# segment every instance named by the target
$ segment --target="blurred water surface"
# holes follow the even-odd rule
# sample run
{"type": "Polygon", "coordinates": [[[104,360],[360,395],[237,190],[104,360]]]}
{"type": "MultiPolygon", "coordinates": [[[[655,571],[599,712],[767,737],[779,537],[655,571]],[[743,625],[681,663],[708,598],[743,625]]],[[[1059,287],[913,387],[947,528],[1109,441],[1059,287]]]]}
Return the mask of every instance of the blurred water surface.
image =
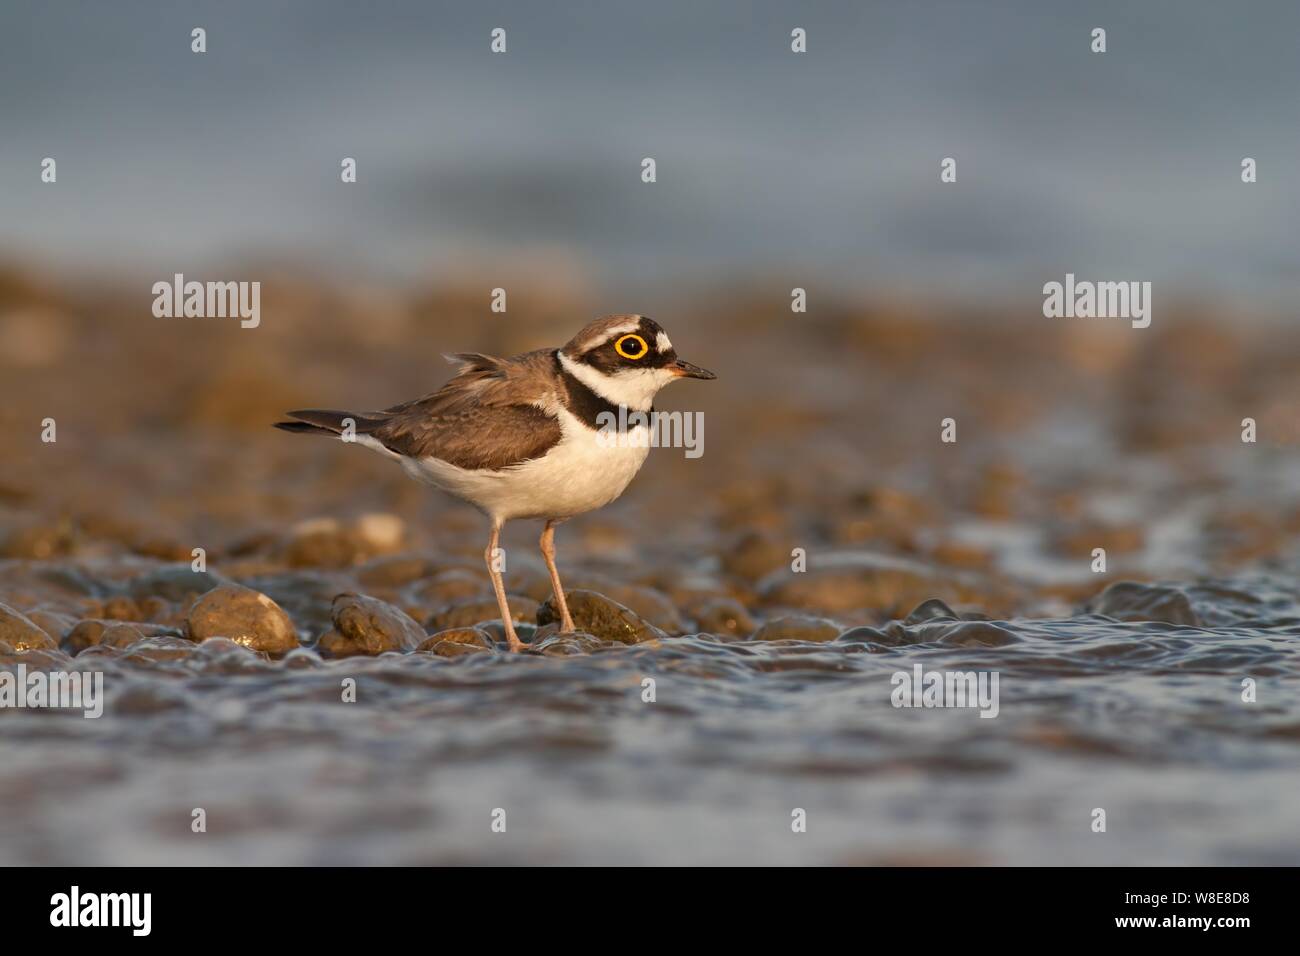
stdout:
{"type": "Polygon", "coordinates": [[[269,257],[398,277],[455,275],[467,261],[495,263],[499,275],[523,259],[620,288],[702,274],[789,270],[810,285],[904,285],[957,296],[1037,292],[1069,270],[1083,277],[1154,280],[1158,294],[1209,294],[1282,305],[1298,291],[1293,226],[1300,203],[1290,161],[1300,153],[1300,67],[1290,39],[1300,28],[1294,3],[1063,3],[633,3],[203,2],[180,5],[15,0],[0,8],[0,248],[53,261],[164,276],[234,259],[257,272],[269,257]],[[60,165],[55,189],[38,181],[39,161],[52,155],[60,165]],[[358,159],[359,183],[343,187],[338,166],[345,155],[358,159]],[[939,185],[939,160],[957,158],[958,184],[939,185]],[[507,28],[508,53],[489,53],[489,31],[507,28]],[[790,53],[792,27],[808,30],[808,54],[790,53]],[[1088,51],[1093,27],[1108,29],[1108,53],[1088,51]],[[1240,183],[1242,157],[1258,160],[1259,182],[1240,183]],[[193,26],[208,30],[208,53],[189,51],[193,26]],[[658,183],[639,182],[644,156],[658,161],[658,183]]]}

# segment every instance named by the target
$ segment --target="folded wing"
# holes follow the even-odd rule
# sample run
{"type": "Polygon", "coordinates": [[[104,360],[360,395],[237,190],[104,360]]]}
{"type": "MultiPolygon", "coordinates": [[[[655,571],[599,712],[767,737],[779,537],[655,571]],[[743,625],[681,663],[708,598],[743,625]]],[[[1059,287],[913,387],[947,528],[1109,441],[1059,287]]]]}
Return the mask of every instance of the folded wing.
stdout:
{"type": "Polygon", "coordinates": [[[374,414],[382,420],[366,432],[395,453],[418,459],[432,457],[466,469],[500,469],[542,456],[561,440],[561,426],[555,414],[545,408],[556,406],[555,379],[549,372],[554,359],[548,350],[505,360],[470,352],[448,357],[461,365],[457,375],[435,393],[374,414]]]}

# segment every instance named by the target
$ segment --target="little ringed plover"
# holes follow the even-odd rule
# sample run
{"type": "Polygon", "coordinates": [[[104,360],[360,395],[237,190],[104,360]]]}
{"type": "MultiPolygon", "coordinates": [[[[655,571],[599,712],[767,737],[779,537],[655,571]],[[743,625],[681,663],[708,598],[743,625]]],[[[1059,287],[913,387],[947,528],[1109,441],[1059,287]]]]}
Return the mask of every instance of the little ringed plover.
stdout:
{"type": "Polygon", "coordinates": [[[714,379],[715,374],[678,358],[668,336],[654,320],[640,315],[612,315],[590,323],[561,348],[536,350],[508,359],[467,352],[447,356],[460,370],[438,391],[381,411],[360,413],[312,409],[287,412],[291,420],[275,424],[286,431],[334,435],[376,451],[399,462],[408,475],[471,503],[488,516],[491,527],[485,558],[511,650],[523,648],[513,626],[501,574],[494,559],[502,526],[510,519],[542,519],[545,523],[540,541],[565,633],[574,630],[554,558],[554,528],[562,521],[608,504],[621,494],[642,465],[649,451],[649,415],[626,418],[628,412],[651,413],[656,392],[676,378],[714,379]],[[609,442],[605,412],[648,434],[609,442]]]}

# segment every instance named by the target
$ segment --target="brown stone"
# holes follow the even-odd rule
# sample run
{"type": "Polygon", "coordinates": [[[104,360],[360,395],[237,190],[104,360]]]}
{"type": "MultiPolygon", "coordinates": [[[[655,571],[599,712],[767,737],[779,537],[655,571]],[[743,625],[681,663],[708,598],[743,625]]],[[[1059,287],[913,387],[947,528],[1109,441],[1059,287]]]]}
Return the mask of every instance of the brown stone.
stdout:
{"type": "Polygon", "coordinates": [[[4,604],[0,604],[0,642],[9,645],[14,651],[23,652],[39,650],[56,650],[58,645],[52,636],[21,612],[4,604]]]}
{"type": "Polygon", "coordinates": [[[745,636],[753,633],[757,626],[753,618],[739,601],[724,595],[702,602],[693,612],[699,632],[723,635],[745,636]]]}
{"type": "Polygon", "coordinates": [[[372,597],[350,593],[336,595],[331,607],[334,629],[323,636],[318,643],[319,651],[332,657],[343,657],[360,655],[374,656],[387,652],[408,652],[417,648],[426,638],[424,629],[399,608],[372,597]]]}
{"type": "Polygon", "coordinates": [[[222,585],[202,595],[190,610],[186,625],[189,639],[200,642],[212,637],[225,637],[253,650],[265,652],[273,656],[283,655],[299,645],[297,634],[287,614],[267,595],[239,585],[222,585]]]}
{"type": "MultiPolygon", "coordinates": [[[[489,621],[501,619],[496,599],[479,599],[455,602],[434,613],[426,622],[429,630],[434,632],[450,628],[462,628],[489,621]]],[[[508,594],[507,598],[510,608],[512,621],[519,623],[530,623],[535,621],[539,606],[537,602],[525,596],[508,594]]]]}
{"type": "MultiPolygon", "coordinates": [[[[578,589],[566,592],[566,600],[577,631],[610,641],[632,644],[666,638],[666,634],[628,608],[597,592],[578,589]]],[[[548,599],[537,612],[537,623],[540,627],[560,621],[559,613],[552,599],[548,599]]]]}
{"type": "Polygon", "coordinates": [[[451,657],[495,649],[495,644],[491,637],[481,629],[472,627],[448,628],[430,635],[415,650],[422,652],[426,652],[445,657],[451,657]]]}
{"type": "Polygon", "coordinates": [[[792,615],[774,619],[765,623],[754,632],[751,639],[757,641],[772,641],[789,640],[819,642],[826,642],[835,640],[841,632],[841,627],[834,622],[824,618],[801,615],[792,615]]]}

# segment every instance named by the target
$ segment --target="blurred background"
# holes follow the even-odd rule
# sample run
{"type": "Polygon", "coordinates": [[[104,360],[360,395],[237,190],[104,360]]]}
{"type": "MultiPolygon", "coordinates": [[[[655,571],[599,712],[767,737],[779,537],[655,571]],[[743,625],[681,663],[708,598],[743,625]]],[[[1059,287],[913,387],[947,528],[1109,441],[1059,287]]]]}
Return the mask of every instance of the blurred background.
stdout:
{"type": "Polygon", "coordinates": [[[287,261],[365,276],[454,279],[470,264],[510,280],[516,270],[636,292],[653,308],[676,281],[789,270],[811,286],[1007,297],[1032,307],[1046,274],[1152,279],[1165,294],[1232,296],[1286,306],[1297,286],[1292,228],[1300,207],[1288,160],[1300,151],[1299,65],[1291,47],[1300,12],[1289,2],[1253,2],[1246,11],[1210,3],[774,3],[727,4],[342,2],[41,3],[15,0],[0,10],[2,112],[0,248],[35,263],[153,276],[243,262],[287,261]],[[958,187],[939,188],[938,162],[949,155],[958,160],[958,187]],[[43,156],[59,159],[58,188],[45,188],[36,172],[43,156]],[[1259,160],[1259,183],[1243,189],[1238,166],[1245,155],[1259,160]],[[342,156],[357,158],[360,181],[344,189],[338,175],[342,156]],[[655,157],[659,182],[642,189],[639,162],[655,157]],[[489,53],[489,31],[507,29],[508,53],[489,53]],[[1108,52],[1090,53],[1090,29],[1108,29],[1108,52]],[[790,30],[807,29],[809,53],[791,54],[790,30]],[[192,27],[207,29],[208,53],[190,52],[192,27]]]}
{"type": "MultiPolygon", "coordinates": [[[[0,643],[44,631],[48,666],[105,667],[120,698],[101,722],[31,717],[5,740],[3,862],[1295,862],[1296,811],[1277,786],[1300,738],[1292,647],[1300,614],[1300,339],[1295,320],[1300,8],[1288,3],[579,3],[10,3],[0,13],[0,601],[24,618],[0,620],[0,643]],[[455,658],[423,664],[364,661],[376,707],[345,721],[328,710],[338,675],[316,656],[287,668],[184,648],[190,585],[155,576],[203,547],[215,572],[275,597],[308,647],[330,628],[333,595],[357,590],[399,606],[431,634],[487,595],[481,517],[414,484],[380,457],[269,428],[290,407],[381,408],[435,389],[449,376],[442,352],[514,353],[563,343],[596,314],[651,314],[717,382],[674,384],[657,407],[705,413],[704,457],[659,449],[621,501],[560,530],[565,582],[614,597],[678,640],[662,650],[548,662],[537,691],[455,658]],[[888,707],[888,673],[914,651],[1008,674],[1001,720],[943,724],[888,707]],[[1042,317],[1044,282],[1080,279],[1153,283],[1152,325],[1042,317]],[[261,281],[261,321],[154,318],[152,285],[178,273],[191,280],[261,281]],[[541,824],[507,845],[475,843],[480,810],[516,795],[541,824]],[[673,706],[648,719],[610,697],[649,671],[678,682],[673,706]],[[1127,809],[1124,841],[1092,843],[1073,815],[1097,805],[1127,809]],[[1229,706],[1243,672],[1278,680],[1269,705],[1245,715],[1229,706]],[[787,806],[809,804],[835,825],[792,847],[787,806]],[[223,804],[221,839],[187,843],[188,809],[223,804]],[[932,597],[945,601],[940,639],[909,612],[932,597]],[[95,833],[88,805],[118,814],[120,835],[95,833]],[[792,548],[808,551],[809,574],[790,574],[792,548]],[[118,647],[84,649],[115,623],[118,647]],[[957,183],[939,183],[942,158],[957,159],[957,183]],[[507,54],[488,51],[493,28],[507,30],[507,54]],[[358,182],[340,183],[342,158],[356,158],[358,182]],[[790,52],[792,28],[807,30],[808,53],[790,52]],[[57,160],[57,184],[40,182],[43,158],[57,160]],[[1089,52],[1096,26],[1107,29],[1107,53],[1089,52]],[[1258,183],[1240,181],[1246,156],[1258,160],[1258,183]],[[642,158],[657,160],[657,183],[641,182],[642,158]],[[202,26],[208,52],[191,53],[190,30],[202,26]],[[790,311],[794,287],[807,290],[808,312],[790,311]],[[943,419],[956,420],[957,443],[939,442],[943,419]],[[489,309],[496,287],[507,289],[508,312],[489,309]]],[[[530,525],[507,528],[517,596],[544,601],[530,525]]]]}

